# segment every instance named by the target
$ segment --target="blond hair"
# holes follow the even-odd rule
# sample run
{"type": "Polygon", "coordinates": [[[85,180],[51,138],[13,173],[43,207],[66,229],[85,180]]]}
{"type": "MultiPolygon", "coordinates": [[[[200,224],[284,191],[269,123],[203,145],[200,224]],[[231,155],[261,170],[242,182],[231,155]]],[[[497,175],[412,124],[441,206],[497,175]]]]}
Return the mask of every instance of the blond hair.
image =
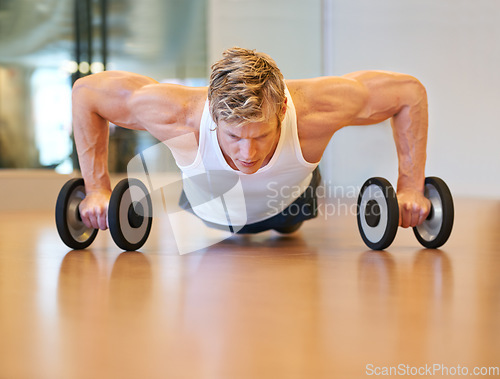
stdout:
{"type": "Polygon", "coordinates": [[[279,124],[281,120],[280,114],[286,99],[284,78],[274,60],[266,54],[242,48],[234,47],[224,51],[222,59],[212,65],[212,70],[208,92],[211,116],[217,125],[220,120],[231,124],[240,125],[249,122],[263,122],[269,120],[274,113],[278,118],[279,124]]]}

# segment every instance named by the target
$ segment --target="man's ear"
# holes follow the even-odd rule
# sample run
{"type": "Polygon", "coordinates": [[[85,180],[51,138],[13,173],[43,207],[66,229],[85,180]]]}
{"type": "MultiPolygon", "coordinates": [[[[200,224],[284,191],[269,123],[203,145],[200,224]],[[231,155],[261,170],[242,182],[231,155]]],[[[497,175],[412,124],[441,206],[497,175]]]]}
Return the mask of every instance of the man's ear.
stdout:
{"type": "Polygon", "coordinates": [[[282,106],[281,113],[281,119],[283,120],[287,110],[287,98],[285,98],[285,100],[282,106]]]}

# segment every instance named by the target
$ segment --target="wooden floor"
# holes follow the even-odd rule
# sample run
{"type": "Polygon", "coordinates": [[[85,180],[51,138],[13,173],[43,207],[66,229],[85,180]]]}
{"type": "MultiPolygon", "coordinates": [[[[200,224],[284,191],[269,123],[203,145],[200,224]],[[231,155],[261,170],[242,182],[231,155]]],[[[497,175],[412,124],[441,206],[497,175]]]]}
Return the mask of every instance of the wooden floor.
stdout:
{"type": "Polygon", "coordinates": [[[442,250],[421,250],[411,231],[400,229],[393,245],[385,252],[368,251],[358,234],[354,215],[323,216],[306,224],[295,237],[284,238],[270,232],[250,238],[232,238],[197,252],[179,256],[165,214],[155,217],[151,238],[140,252],[122,252],[113,244],[108,232],[101,233],[88,251],[71,251],[59,240],[51,212],[25,213],[7,212],[0,215],[0,379],[144,378],[235,379],[362,378],[391,369],[407,375],[432,369],[435,377],[458,376],[458,370],[482,368],[485,377],[498,376],[500,363],[500,201],[460,200],[456,201],[456,221],[452,237],[442,250]]]}

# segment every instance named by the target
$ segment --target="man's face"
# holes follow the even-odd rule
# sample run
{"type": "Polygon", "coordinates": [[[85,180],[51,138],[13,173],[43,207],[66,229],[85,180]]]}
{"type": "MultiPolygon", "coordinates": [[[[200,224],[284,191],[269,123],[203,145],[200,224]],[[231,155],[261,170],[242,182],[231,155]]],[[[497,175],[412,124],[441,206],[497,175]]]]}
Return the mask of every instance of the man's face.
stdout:
{"type": "Polygon", "coordinates": [[[218,141],[224,156],[227,162],[232,168],[240,171],[246,174],[253,174],[261,167],[267,164],[273,155],[279,140],[280,134],[280,127],[278,119],[275,115],[271,121],[263,122],[249,123],[238,126],[231,125],[223,121],[219,122],[217,129],[218,141]]]}

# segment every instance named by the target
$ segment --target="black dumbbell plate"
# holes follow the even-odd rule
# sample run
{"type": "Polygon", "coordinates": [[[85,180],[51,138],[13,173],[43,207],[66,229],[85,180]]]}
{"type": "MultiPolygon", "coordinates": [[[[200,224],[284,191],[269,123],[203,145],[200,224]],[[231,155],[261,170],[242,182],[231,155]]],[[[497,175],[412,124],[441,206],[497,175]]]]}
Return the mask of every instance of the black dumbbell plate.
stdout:
{"type": "Polygon", "coordinates": [[[140,181],[136,179],[124,179],[117,184],[113,191],[110,200],[108,211],[108,222],[111,235],[117,246],[126,251],[133,251],[137,250],[144,245],[149,235],[152,224],[152,203],[146,186],[140,181]]]}
{"type": "Polygon", "coordinates": [[[362,239],[368,247],[374,250],[382,250],[388,247],[393,241],[397,232],[399,217],[399,209],[396,194],[392,186],[386,179],[377,177],[366,181],[362,187],[358,198],[357,209],[357,216],[358,226],[362,239]]]}
{"type": "Polygon", "coordinates": [[[419,226],[413,228],[416,238],[424,247],[433,249],[438,248],[444,244],[448,239],[452,230],[454,219],[454,207],[452,195],[448,187],[444,181],[437,177],[428,177],[425,181],[425,195],[431,202],[432,208],[428,218],[419,226]]]}
{"type": "Polygon", "coordinates": [[[55,216],[57,229],[61,239],[67,246],[73,249],[85,249],[94,241],[99,229],[88,228],[81,220],[78,207],[81,202],[85,197],[84,179],[80,178],[74,178],[65,183],[60,192],[57,198],[55,216]]]}

